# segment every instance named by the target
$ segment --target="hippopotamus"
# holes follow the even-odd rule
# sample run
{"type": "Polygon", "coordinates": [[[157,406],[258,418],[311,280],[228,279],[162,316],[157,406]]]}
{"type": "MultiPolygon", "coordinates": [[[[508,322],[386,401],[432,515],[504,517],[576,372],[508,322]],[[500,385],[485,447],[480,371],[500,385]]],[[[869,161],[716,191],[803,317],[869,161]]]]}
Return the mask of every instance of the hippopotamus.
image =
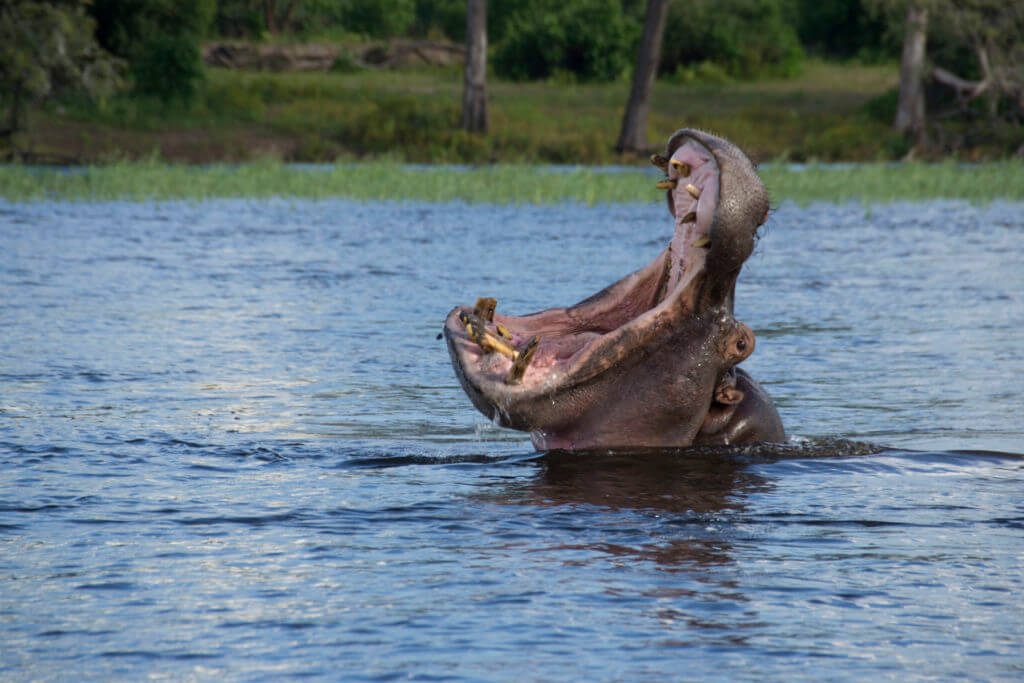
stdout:
{"type": "Polygon", "coordinates": [[[725,445],[786,440],[779,414],[765,390],[746,372],[736,367],[755,350],[753,330],[733,316],[735,287],[742,265],[753,250],[758,229],[768,218],[769,203],[766,191],[750,160],[731,142],[698,130],[682,129],[670,136],[664,154],[650,157],[667,175],[656,187],[665,191],[675,230],[667,246],[647,265],[577,304],[519,316],[498,314],[494,298],[482,297],[473,305],[456,306],[446,317],[444,333],[454,370],[474,406],[499,425],[529,432],[537,450],[581,450],[626,447],[678,448],[694,445],[725,445]]]}

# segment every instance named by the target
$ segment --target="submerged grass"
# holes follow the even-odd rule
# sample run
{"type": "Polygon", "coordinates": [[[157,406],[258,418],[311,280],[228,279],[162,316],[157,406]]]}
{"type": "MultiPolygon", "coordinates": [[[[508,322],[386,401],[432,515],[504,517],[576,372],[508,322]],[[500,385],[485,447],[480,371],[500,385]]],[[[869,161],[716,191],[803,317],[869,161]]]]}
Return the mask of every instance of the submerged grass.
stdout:
{"type": "MultiPolygon", "coordinates": [[[[654,169],[566,167],[526,165],[497,165],[477,167],[433,167],[386,161],[304,167],[285,164],[273,159],[251,163],[201,167],[153,162],[127,162],[71,169],[53,169],[12,165],[0,166],[0,197],[14,201],[60,199],[83,200],[151,200],[284,197],[311,198],[343,197],[364,200],[402,199],[428,201],[452,201],[543,204],[570,201],[588,204],[653,201],[662,195],[653,186],[658,175],[654,169]]],[[[946,198],[982,201],[997,199],[1024,200],[1024,160],[973,164],[884,163],[840,165],[763,165],[759,171],[774,200],[879,202],[946,198]]]]}

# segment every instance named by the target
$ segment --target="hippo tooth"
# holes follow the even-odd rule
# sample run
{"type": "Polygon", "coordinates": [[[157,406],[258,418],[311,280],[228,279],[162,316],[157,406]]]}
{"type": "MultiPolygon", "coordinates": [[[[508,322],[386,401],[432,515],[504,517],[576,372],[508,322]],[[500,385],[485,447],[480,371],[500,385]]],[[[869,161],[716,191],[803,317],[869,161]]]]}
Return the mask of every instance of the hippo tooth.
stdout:
{"type": "Polygon", "coordinates": [[[691,184],[687,184],[685,187],[686,191],[695,199],[699,199],[701,193],[699,189],[695,185],[691,184]]]}
{"type": "Polygon", "coordinates": [[[685,215],[681,222],[685,224],[685,223],[696,222],[696,213],[692,211],[685,215]]]}
{"type": "Polygon", "coordinates": [[[528,341],[526,345],[515,357],[511,368],[505,379],[505,383],[512,385],[520,384],[523,377],[534,356],[539,345],[539,337],[535,335],[528,341]]]}
{"type": "Polygon", "coordinates": [[[500,323],[495,326],[497,331],[500,336],[505,338],[511,340],[512,336],[510,331],[503,325],[502,326],[500,323]]]}
{"type": "Polygon", "coordinates": [[[660,169],[667,174],[669,167],[669,160],[663,156],[659,154],[653,154],[650,158],[651,163],[660,169]]]}
{"type": "Polygon", "coordinates": [[[699,238],[692,243],[692,246],[698,248],[707,247],[710,243],[710,238],[706,235],[699,238]]]}
{"type": "Polygon", "coordinates": [[[491,322],[493,319],[497,303],[495,298],[490,297],[483,297],[478,298],[474,306],[474,314],[486,322],[491,322]]]}
{"type": "Polygon", "coordinates": [[[665,179],[657,183],[656,188],[659,189],[671,189],[675,188],[678,182],[678,179],[665,179]]]}
{"type": "Polygon", "coordinates": [[[690,175],[691,171],[689,164],[676,159],[674,159],[670,162],[672,167],[676,168],[679,175],[685,177],[690,175]]]}
{"type": "Polygon", "coordinates": [[[475,315],[468,314],[463,310],[458,315],[470,338],[486,352],[496,351],[514,360],[518,357],[518,352],[505,340],[490,333],[481,319],[475,315]]]}

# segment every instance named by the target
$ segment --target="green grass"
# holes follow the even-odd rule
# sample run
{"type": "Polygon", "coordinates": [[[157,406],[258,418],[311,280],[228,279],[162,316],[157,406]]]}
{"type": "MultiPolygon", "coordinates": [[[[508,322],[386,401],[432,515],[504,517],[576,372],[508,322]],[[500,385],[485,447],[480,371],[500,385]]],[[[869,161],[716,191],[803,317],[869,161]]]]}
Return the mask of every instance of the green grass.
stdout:
{"type": "MultiPolygon", "coordinates": [[[[55,103],[36,116],[35,150],[44,158],[77,160],[87,163],[149,158],[154,152],[163,160],[192,162],[249,161],[270,155],[288,161],[385,158],[419,162],[608,164],[636,161],[613,151],[630,85],[627,80],[598,84],[581,84],[560,80],[519,83],[491,79],[488,84],[490,131],[484,136],[467,134],[459,129],[463,76],[458,68],[427,68],[407,71],[382,71],[275,73],[210,69],[199,100],[192,108],[166,107],[159,102],[121,95],[96,106],[82,101],[55,103]]],[[[653,92],[648,125],[649,146],[656,150],[679,127],[695,127],[713,131],[735,142],[756,160],[885,160],[903,157],[907,144],[890,130],[891,113],[869,104],[891,91],[898,81],[896,65],[870,66],[809,61],[798,78],[719,84],[658,81],[653,92]]],[[[1000,156],[999,148],[981,156],[1000,156]]]]}
{"type": "MultiPolygon", "coordinates": [[[[97,105],[83,101],[54,101],[34,116],[34,133],[21,135],[22,148],[32,147],[36,158],[63,163],[104,163],[121,159],[203,163],[252,161],[269,156],[283,160],[317,162],[359,159],[386,159],[430,163],[508,163],[617,164],[638,162],[613,151],[630,85],[627,81],[584,85],[563,80],[517,83],[491,79],[488,84],[490,131],[485,135],[469,135],[460,129],[462,73],[455,67],[394,71],[268,73],[209,69],[198,101],[188,108],[122,94],[97,105]]],[[[798,78],[720,83],[658,81],[653,92],[647,128],[649,148],[658,150],[673,131],[686,126],[712,131],[734,142],[756,161],[883,161],[903,158],[910,149],[906,140],[892,130],[898,65],[838,64],[809,60],[798,78]]],[[[943,137],[957,142],[956,156],[967,161],[1007,158],[1024,145],[1024,127],[986,126],[963,129],[949,121],[943,137]]],[[[937,147],[930,153],[941,159],[945,150],[937,147]]]]}
{"type": "MultiPolygon", "coordinates": [[[[627,169],[616,171],[582,167],[562,170],[540,166],[503,164],[462,169],[424,167],[393,161],[360,162],[310,170],[298,169],[273,159],[251,163],[202,167],[154,162],[123,162],[68,171],[0,165],[0,197],[11,201],[64,200],[157,200],[244,197],[349,198],[365,200],[410,199],[428,201],[452,201],[541,204],[572,201],[586,204],[661,201],[662,193],[653,187],[657,174],[627,169]]],[[[948,198],[982,202],[1000,198],[1024,201],[1024,160],[973,164],[877,164],[838,166],[806,166],[799,170],[776,164],[764,165],[760,172],[774,201],[848,201],[880,202],[948,198]]]]}

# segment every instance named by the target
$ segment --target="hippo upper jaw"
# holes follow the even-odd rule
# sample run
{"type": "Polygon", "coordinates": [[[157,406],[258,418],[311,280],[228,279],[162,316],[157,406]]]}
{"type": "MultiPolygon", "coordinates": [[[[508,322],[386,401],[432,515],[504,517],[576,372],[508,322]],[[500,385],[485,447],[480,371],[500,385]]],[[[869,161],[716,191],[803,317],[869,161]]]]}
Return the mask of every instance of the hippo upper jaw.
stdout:
{"type": "Polygon", "coordinates": [[[475,406],[491,419],[504,426],[532,432],[537,448],[581,448],[623,446],[683,446],[692,443],[711,407],[715,387],[725,374],[753,351],[754,337],[748,327],[732,318],[732,292],[739,269],[752,248],[754,233],[767,211],[764,190],[745,157],[728,143],[694,131],[681,131],[670,139],[666,156],[653,159],[666,170],[667,178],[658,185],[667,189],[675,226],[671,242],[650,264],[577,305],[521,316],[495,315],[484,299],[475,307],[457,307],[447,317],[444,331],[456,375],[475,406]],[[745,189],[748,201],[723,201],[723,193],[745,189]]]}

